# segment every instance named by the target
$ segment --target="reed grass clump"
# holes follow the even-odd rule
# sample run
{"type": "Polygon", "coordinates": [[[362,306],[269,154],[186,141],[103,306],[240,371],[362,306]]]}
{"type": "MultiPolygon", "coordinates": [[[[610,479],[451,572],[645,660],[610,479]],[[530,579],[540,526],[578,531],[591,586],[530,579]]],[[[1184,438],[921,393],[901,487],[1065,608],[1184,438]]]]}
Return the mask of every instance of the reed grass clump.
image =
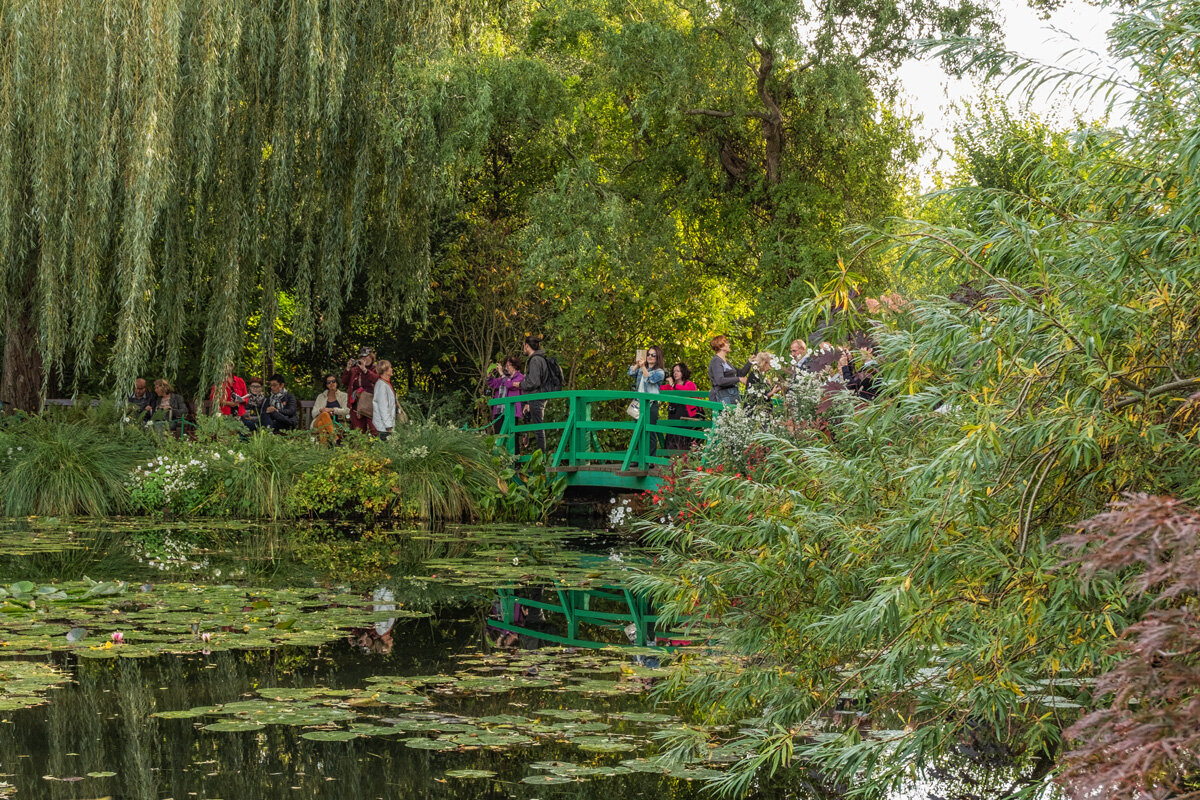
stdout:
{"type": "Polygon", "coordinates": [[[53,516],[76,515],[101,516],[125,510],[128,495],[126,481],[133,467],[154,453],[154,443],[142,432],[85,418],[72,422],[30,417],[0,431],[0,506],[7,516],[49,515],[53,516]]]}
{"type": "Polygon", "coordinates": [[[398,427],[381,446],[387,454],[393,469],[400,475],[403,503],[423,519],[459,519],[478,515],[480,499],[488,492],[496,489],[500,478],[493,455],[491,440],[477,434],[426,422],[398,427]]]}

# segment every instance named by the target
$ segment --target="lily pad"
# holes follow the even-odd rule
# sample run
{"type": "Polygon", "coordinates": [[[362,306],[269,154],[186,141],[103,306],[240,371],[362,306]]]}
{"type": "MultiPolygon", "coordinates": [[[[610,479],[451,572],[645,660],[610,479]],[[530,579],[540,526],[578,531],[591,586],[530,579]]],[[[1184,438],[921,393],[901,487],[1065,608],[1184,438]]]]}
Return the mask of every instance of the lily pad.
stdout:
{"type": "Polygon", "coordinates": [[[217,722],[204,726],[204,730],[216,732],[234,732],[255,731],[263,729],[265,725],[258,722],[237,720],[217,722]]]}
{"type": "Polygon", "coordinates": [[[469,779],[480,779],[493,777],[497,774],[491,770],[473,769],[457,769],[444,772],[444,776],[452,778],[469,779]]]}
{"type": "Polygon", "coordinates": [[[430,739],[423,737],[411,737],[403,740],[407,747],[415,749],[441,751],[458,749],[458,746],[452,742],[430,739]]]}
{"type": "Polygon", "coordinates": [[[359,733],[354,731],[340,730],[330,730],[328,731],[309,731],[301,734],[301,738],[316,741],[347,741],[353,739],[358,738],[359,733]]]}
{"type": "Polygon", "coordinates": [[[531,775],[523,778],[522,783],[537,785],[552,785],[572,783],[576,782],[576,779],[552,773],[551,774],[531,775]]]}

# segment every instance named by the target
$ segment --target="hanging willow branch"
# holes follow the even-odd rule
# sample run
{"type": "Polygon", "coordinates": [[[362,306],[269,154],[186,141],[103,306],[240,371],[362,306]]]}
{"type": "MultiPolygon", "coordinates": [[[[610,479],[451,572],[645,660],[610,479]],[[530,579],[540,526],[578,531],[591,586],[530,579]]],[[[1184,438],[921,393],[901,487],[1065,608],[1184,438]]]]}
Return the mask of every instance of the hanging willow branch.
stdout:
{"type": "Polygon", "coordinates": [[[450,3],[410,0],[0,0],[0,269],[5,291],[0,306],[7,332],[22,321],[33,329],[47,369],[61,365],[69,353],[78,378],[100,359],[122,388],[150,366],[173,372],[185,341],[202,341],[202,371],[210,379],[241,350],[246,321],[253,312],[272,320],[279,289],[295,296],[298,334],[338,332],[355,289],[367,288],[367,310],[420,317],[428,301],[429,217],[439,203],[437,170],[394,152],[396,140],[380,134],[377,108],[394,76],[396,52],[446,45],[465,35],[479,0],[450,3]]]}

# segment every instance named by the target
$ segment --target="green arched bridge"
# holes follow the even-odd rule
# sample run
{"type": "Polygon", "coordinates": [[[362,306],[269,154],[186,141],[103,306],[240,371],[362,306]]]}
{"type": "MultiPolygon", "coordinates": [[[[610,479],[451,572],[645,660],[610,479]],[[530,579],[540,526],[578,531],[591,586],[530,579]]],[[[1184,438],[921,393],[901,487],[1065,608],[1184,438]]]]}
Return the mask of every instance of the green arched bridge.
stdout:
{"type": "Polygon", "coordinates": [[[511,454],[526,462],[536,445],[534,435],[539,429],[546,432],[548,471],[567,474],[568,485],[622,488],[634,490],[652,490],[658,488],[660,471],[680,449],[667,449],[665,436],[677,435],[685,442],[703,441],[712,427],[712,420],[724,407],[722,403],[708,400],[705,391],[675,391],[653,394],[624,391],[589,390],[540,393],[491,400],[491,406],[501,406],[502,427],[499,432],[511,454]],[[526,423],[516,417],[516,405],[546,399],[545,422],[538,424],[526,423]],[[698,407],[705,412],[694,418],[670,420],[665,417],[669,402],[698,407]],[[634,401],[640,411],[636,420],[625,411],[634,401]],[[652,418],[656,406],[663,417],[652,418]]]}

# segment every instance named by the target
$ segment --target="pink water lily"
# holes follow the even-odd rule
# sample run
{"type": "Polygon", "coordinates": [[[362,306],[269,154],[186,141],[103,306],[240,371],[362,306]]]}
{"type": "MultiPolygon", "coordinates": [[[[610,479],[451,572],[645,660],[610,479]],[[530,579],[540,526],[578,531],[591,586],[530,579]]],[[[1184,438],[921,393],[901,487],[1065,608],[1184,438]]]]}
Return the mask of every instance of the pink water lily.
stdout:
{"type": "Polygon", "coordinates": [[[116,644],[120,644],[123,643],[123,633],[119,631],[116,631],[111,634],[112,641],[116,644]]]}

